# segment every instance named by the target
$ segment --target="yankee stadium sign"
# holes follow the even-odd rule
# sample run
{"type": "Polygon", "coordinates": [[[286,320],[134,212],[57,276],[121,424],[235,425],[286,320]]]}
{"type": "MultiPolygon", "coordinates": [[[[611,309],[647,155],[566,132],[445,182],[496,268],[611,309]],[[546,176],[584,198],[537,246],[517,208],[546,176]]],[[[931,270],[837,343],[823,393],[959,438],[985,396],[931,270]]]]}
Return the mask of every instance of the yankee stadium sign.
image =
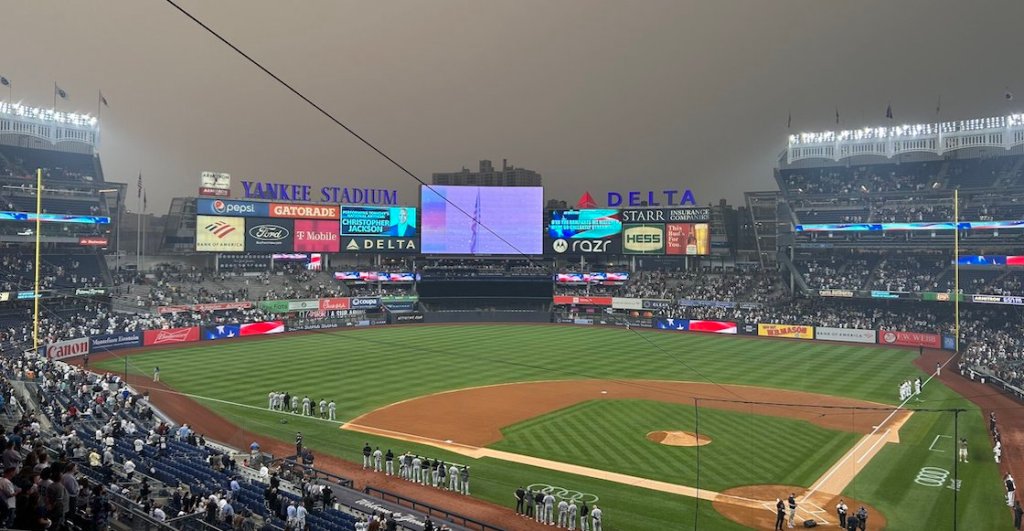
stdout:
{"type": "Polygon", "coordinates": [[[245,198],[266,200],[358,204],[391,205],[398,204],[398,190],[393,190],[373,188],[354,188],[334,186],[324,186],[315,191],[310,185],[257,181],[243,181],[241,183],[245,198]]]}

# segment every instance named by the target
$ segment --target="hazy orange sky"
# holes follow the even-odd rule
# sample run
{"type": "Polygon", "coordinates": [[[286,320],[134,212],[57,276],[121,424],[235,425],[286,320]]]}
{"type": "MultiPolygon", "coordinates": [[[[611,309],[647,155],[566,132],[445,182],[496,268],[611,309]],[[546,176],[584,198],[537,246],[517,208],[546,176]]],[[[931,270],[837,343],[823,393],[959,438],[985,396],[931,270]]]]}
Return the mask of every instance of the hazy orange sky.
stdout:
{"type": "MultiPolygon", "coordinates": [[[[1024,1],[871,0],[822,2],[781,0],[623,1],[585,0],[317,2],[187,1],[182,4],[421,176],[502,159],[543,173],[548,198],[574,200],[586,189],[603,203],[606,190],[694,189],[698,203],[741,200],[743,190],[775,189],[771,171],[789,132],[834,128],[837,103],[845,128],[882,123],[890,101],[898,122],[932,121],[940,93],[944,120],[1024,111],[1024,74],[1015,61],[1024,43],[1024,1]],[[1021,97],[1007,103],[1004,91],[1017,91],[1021,97]],[[794,129],[785,127],[791,110],[794,129]]],[[[0,73],[12,81],[15,101],[50,107],[54,80],[71,95],[60,109],[95,113],[100,88],[111,105],[103,111],[101,157],[108,180],[131,182],[142,169],[151,210],[165,213],[170,197],[195,194],[201,170],[224,171],[239,179],[396,188],[403,203],[418,203],[414,183],[161,1],[47,2],[5,1],[0,26],[5,42],[0,58],[0,73]]]]}

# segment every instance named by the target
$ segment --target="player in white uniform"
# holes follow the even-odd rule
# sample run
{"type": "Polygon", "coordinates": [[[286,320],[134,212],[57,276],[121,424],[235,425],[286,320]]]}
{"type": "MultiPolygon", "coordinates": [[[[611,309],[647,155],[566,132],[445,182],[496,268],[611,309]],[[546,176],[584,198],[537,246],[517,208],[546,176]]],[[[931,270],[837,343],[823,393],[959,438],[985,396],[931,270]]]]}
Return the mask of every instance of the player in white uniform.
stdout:
{"type": "Polygon", "coordinates": [[[308,396],[304,396],[302,403],[302,414],[306,416],[311,415],[311,401],[308,396]]]}
{"type": "Polygon", "coordinates": [[[274,408],[274,404],[276,395],[276,391],[271,391],[268,395],[268,409],[272,410],[274,408]]]}
{"type": "Polygon", "coordinates": [[[453,464],[449,467],[448,482],[448,490],[459,492],[459,469],[457,465],[453,464]]]}
{"type": "Polygon", "coordinates": [[[543,497],[544,507],[542,522],[552,526],[554,522],[554,512],[555,498],[552,494],[548,493],[543,497]]]}
{"type": "Polygon", "coordinates": [[[334,400],[331,400],[328,404],[328,405],[329,420],[333,420],[332,421],[336,420],[336,404],[334,400]]]}
{"type": "Polygon", "coordinates": [[[994,453],[994,458],[996,463],[1000,463],[1001,453],[1001,441],[996,441],[993,451],[994,453]]]}
{"type": "Polygon", "coordinates": [[[569,504],[568,511],[568,531],[575,531],[578,511],[578,506],[574,502],[569,504]]]}
{"type": "Polygon", "coordinates": [[[568,503],[564,500],[560,500],[558,503],[558,516],[557,527],[562,528],[567,527],[568,513],[568,503]]]}
{"type": "Polygon", "coordinates": [[[383,470],[382,463],[382,458],[383,454],[381,450],[377,447],[372,454],[374,471],[376,472],[380,472],[383,470]]]}
{"type": "Polygon", "coordinates": [[[421,483],[421,467],[422,461],[419,455],[415,455],[412,460],[411,480],[416,483],[421,483]]]}

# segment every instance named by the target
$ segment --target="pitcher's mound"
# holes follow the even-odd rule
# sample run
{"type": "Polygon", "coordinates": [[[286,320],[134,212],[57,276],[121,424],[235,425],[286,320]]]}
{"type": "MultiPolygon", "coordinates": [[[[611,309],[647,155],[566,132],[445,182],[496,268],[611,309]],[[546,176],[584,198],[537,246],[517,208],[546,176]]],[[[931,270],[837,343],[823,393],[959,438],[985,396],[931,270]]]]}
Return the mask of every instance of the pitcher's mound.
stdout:
{"type": "Polygon", "coordinates": [[[711,439],[705,435],[698,436],[694,433],[682,431],[655,431],[647,434],[646,438],[651,441],[665,445],[689,447],[706,445],[710,443],[711,439]]]}

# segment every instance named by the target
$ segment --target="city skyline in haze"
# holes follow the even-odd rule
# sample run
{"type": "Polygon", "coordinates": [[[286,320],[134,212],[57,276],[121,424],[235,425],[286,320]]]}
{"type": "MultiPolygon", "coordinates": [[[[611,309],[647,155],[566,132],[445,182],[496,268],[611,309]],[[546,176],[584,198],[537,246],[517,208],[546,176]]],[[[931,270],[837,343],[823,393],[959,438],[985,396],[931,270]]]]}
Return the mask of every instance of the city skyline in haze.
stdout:
{"type": "MultiPolygon", "coordinates": [[[[586,191],[603,205],[608,191],[693,190],[698,206],[724,199],[740,204],[744,191],[777,189],[771,174],[789,133],[834,129],[837,107],[842,128],[997,116],[1024,110],[1005,94],[1024,93],[1024,75],[1006,60],[1024,41],[1015,26],[1024,16],[1024,2],[964,3],[942,1],[787,2],[727,1],[627,2],[593,1],[480,3],[447,1],[371,3],[182,2],[182,6],[316,101],[428,183],[432,174],[501,158],[542,174],[547,198],[574,202],[586,191]]],[[[165,214],[171,197],[196,195],[200,171],[230,172],[236,196],[242,179],[333,186],[398,189],[400,204],[418,203],[417,183],[324,118],[164,2],[113,1],[98,4],[10,2],[0,28],[18,50],[0,59],[0,70],[15,101],[50,108],[55,81],[69,97],[57,103],[61,110],[96,114],[100,89],[110,106],[102,108],[100,155],[107,180],[132,184],[142,171],[151,213],[165,214]]]]}

